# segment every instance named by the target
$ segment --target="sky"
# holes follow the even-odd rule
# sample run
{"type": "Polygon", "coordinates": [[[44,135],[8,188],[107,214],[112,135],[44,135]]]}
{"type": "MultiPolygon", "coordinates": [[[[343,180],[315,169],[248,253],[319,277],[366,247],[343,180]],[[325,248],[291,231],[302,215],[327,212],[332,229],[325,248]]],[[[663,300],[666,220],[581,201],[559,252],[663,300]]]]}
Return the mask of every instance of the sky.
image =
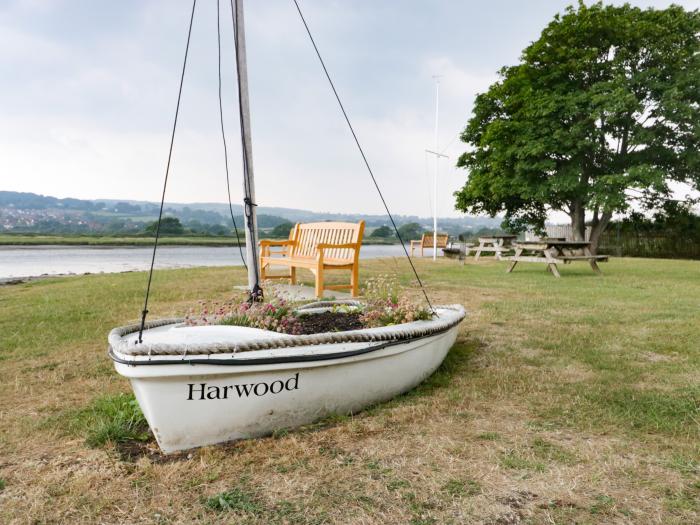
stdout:
{"type": "MultiPolygon", "coordinates": [[[[25,191],[60,197],[160,200],[191,5],[191,0],[0,0],[0,190],[25,191]]],[[[469,118],[475,95],[496,81],[499,68],[517,63],[520,53],[555,15],[572,2],[553,0],[298,0],[392,212],[408,215],[432,216],[434,162],[424,151],[435,148],[436,75],[440,76],[438,150],[447,155],[438,170],[438,216],[458,217],[452,194],[463,185],[468,173],[453,166],[465,146],[456,138],[469,118]]],[[[258,204],[331,212],[383,213],[383,208],[336,103],[291,0],[248,0],[245,5],[256,192],[258,204]]],[[[216,0],[198,0],[166,200],[170,202],[227,202],[217,93],[216,0]]],[[[234,202],[243,200],[230,7],[227,0],[221,0],[224,106],[234,202]]],[[[632,5],[666,7],[671,1],[639,0],[632,5]]],[[[675,1],[689,10],[700,8],[700,0],[675,1]]]]}

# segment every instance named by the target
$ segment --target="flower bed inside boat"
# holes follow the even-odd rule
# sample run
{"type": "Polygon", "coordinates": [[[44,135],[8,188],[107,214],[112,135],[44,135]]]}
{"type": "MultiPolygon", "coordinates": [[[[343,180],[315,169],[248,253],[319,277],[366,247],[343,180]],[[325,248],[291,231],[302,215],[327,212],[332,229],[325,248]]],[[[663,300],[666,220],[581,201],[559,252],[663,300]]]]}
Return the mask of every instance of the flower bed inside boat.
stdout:
{"type": "Polygon", "coordinates": [[[421,320],[430,320],[434,314],[426,307],[399,295],[397,282],[387,277],[369,280],[364,290],[365,300],[361,302],[351,301],[320,302],[309,304],[291,302],[279,295],[271,288],[266,301],[252,303],[236,298],[224,301],[200,301],[198,307],[190,309],[185,318],[185,324],[189,326],[224,325],[250,327],[293,335],[306,335],[330,332],[337,332],[396,325],[421,320]]]}

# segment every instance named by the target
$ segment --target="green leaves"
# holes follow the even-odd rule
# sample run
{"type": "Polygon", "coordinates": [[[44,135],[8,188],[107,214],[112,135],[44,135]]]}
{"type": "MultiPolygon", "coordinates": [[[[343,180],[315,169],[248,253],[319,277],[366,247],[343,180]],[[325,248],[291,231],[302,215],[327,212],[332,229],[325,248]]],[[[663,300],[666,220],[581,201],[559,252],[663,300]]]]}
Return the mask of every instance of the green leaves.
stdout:
{"type": "Polygon", "coordinates": [[[605,213],[624,212],[629,207],[628,187],[640,190],[649,203],[655,200],[650,197],[668,194],[671,181],[682,181],[700,188],[700,13],[673,6],[663,10],[581,3],[558,16],[544,29],[540,37],[523,51],[520,64],[501,69],[501,79],[476,98],[473,114],[460,138],[470,147],[459,159],[458,166],[467,169],[470,176],[462,189],[455,193],[457,209],[470,213],[505,214],[505,225],[519,230],[529,224],[542,225],[548,210],[564,210],[573,217],[583,210],[605,213]]]}

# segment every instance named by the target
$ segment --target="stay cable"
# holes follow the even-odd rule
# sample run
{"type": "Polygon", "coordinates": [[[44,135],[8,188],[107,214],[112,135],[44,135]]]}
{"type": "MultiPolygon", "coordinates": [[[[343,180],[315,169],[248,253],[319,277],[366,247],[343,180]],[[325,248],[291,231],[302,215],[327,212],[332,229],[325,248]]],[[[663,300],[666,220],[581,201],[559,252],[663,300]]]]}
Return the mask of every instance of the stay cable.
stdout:
{"type": "Polygon", "coordinates": [[[380,189],[374,174],[345,109],[319,50],[297,0],[292,0],[308,35],[328,81],[355,142],[374,185],[378,193],[396,234],[428,305],[433,312],[435,312],[424,286],[421,280],[400,234],[397,226],[380,189]]]}
{"type": "Polygon", "coordinates": [[[174,141],[177,125],[182,92],[192,31],[193,21],[197,0],[193,0],[186,45],[181,74],[178,93],[175,113],[171,135],[169,150],[167,161],[163,188],[158,218],[148,279],[138,339],[138,343],[142,343],[142,338],[146,317],[148,313],[148,304],[154,268],[155,257],[159,238],[165,199],[167,185],[172,156],[174,141]]]}

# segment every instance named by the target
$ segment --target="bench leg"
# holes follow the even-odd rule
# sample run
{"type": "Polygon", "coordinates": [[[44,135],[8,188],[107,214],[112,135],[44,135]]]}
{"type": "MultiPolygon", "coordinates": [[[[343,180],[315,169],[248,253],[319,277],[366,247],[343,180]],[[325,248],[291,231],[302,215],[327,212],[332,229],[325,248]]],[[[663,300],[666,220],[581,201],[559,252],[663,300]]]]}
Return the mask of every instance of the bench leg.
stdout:
{"type": "Polygon", "coordinates": [[[358,297],[359,293],[359,264],[356,263],[351,271],[351,289],[352,297],[358,297]]]}
{"type": "Polygon", "coordinates": [[[315,273],[315,294],[318,299],[322,298],[323,294],[323,278],[324,280],[323,268],[324,267],[320,266],[315,273]]]}
{"type": "Polygon", "coordinates": [[[518,262],[517,258],[522,254],[523,250],[524,249],[517,249],[515,253],[512,261],[508,268],[506,273],[511,273],[517,264],[518,262]]]}
{"type": "Polygon", "coordinates": [[[548,270],[557,278],[561,277],[557,267],[555,263],[548,263],[548,270]]]}
{"type": "Polygon", "coordinates": [[[290,284],[292,285],[296,285],[296,267],[292,266],[291,268],[290,266],[290,284]]]}
{"type": "MultiPolygon", "coordinates": [[[[598,274],[602,274],[602,272],[599,267],[596,260],[594,259],[590,259],[589,261],[590,265],[594,272],[598,274]]],[[[584,249],[584,255],[588,256],[592,256],[592,254],[590,250],[591,249],[587,247],[585,248],[584,249]]]]}
{"type": "Polygon", "coordinates": [[[478,262],[481,254],[481,246],[478,247],[480,248],[477,248],[475,256],[475,262],[478,262]]]}

